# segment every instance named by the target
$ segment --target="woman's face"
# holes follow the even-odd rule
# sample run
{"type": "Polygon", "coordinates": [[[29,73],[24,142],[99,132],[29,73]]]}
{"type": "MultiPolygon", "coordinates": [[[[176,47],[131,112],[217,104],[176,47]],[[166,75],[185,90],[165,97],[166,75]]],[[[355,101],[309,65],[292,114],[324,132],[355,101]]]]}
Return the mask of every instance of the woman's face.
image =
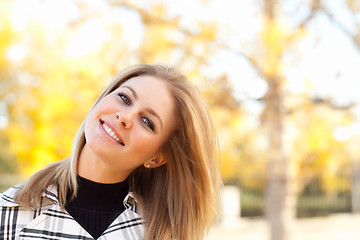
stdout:
{"type": "Polygon", "coordinates": [[[129,174],[136,168],[159,156],[159,150],[162,145],[174,130],[176,125],[175,110],[175,102],[166,82],[151,76],[139,76],[130,79],[113,92],[103,98],[90,113],[85,123],[85,133],[86,143],[84,149],[90,149],[92,153],[86,158],[92,158],[86,163],[101,167],[107,168],[114,172],[123,172],[129,174]]]}

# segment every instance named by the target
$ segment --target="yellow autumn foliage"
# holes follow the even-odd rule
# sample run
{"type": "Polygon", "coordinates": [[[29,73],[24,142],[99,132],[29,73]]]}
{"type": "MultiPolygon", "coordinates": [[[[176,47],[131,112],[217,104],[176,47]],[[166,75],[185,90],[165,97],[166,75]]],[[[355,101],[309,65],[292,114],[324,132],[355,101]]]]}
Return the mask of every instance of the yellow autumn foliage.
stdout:
{"type": "Polygon", "coordinates": [[[261,67],[262,65],[264,74],[267,77],[278,76],[283,74],[285,67],[282,58],[285,52],[288,51],[290,45],[295,41],[303,38],[307,34],[305,30],[301,28],[298,31],[294,32],[283,22],[276,20],[266,19],[264,25],[263,29],[259,35],[261,42],[263,50],[257,53],[258,55],[256,59],[261,67]]]}
{"type": "Polygon", "coordinates": [[[15,32],[12,28],[9,18],[9,12],[11,12],[11,6],[10,2],[6,1],[1,1],[0,4],[0,67],[1,71],[0,72],[0,76],[5,74],[3,73],[7,71],[8,71],[8,65],[9,65],[7,60],[6,53],[8,49],[9,48],[16,37],[17,36],[15,32]]]}
{"type": "Polygon", "coordinates": [[[297,136],[294,143],[294,158],[298,164],[298,175],[300,187],[307,183],[314,178],[319,178],[322,184],[321,187],[323,191],[329,194],[341,188],[346,188],[342,190],[350,190],[350,182],[348,181],[341,183],[342,179],[340,175],[349,176],[350,172],[350,160],[346,150],[347,143],[336,139],[334,135],[334,130],[338,127],[345,126],[350,123],[349,117],[341,112],[337,112],[324,106],[320,106],[311,108],[298,113],[293,117],[301,127],[301,131],[297,136]]]}

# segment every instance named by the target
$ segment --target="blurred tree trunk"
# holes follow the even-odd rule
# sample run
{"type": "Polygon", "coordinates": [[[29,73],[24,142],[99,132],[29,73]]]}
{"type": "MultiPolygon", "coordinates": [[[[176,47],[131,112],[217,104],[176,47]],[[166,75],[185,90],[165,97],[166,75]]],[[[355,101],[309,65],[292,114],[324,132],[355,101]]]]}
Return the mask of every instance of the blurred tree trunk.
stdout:
{"type": "MultiPolygon", "coordinates": [[[[266,45],[266,55],[267,61],[265,61],[265,79],[268,85],[268,90],[264,98],[265,104],[265,108],[262,114],[262,121],[265,128],[268,141],[268,156],[267,169],[268,181],[266,191],[266,216],[269,224],[272,240],[284,240],[289,239],[289,230],[293,219],[295,215],[295,202],[296,196],[291,189],[292,186],[291,181],[292,180],[289,162],[289,158],[285,155],[283,138],[284,134],[285,111],[283,105],[283,87],[284,79],[281,75],[280,64],[281,66],[282,56],[286,47],[279,47],[283,50],[276,50],[276,47],[272,45],[271,42],[266,45]]],[[[264,5],[265,27],[270,29],[265,31],[264,39],[273,39],[276,30],[276,16],[277,0],[264,0],[264,5]]]]}
{"type": "Polygon", "coordinates": [[[288,228],[294,215],[295,210],[295,206],[289,204],[294,196],[291,196],[290,183],[291,179],[289,168],[289,160],[287,156],[285,156],[283,147],[284,117],[282,111],[282,97],[281,80],[275,78],[267,79],[269,85],[269,89],[266,97],[266,107],[264,111],[264,115],[266,119],[264,123],[268,140],[269,147],[267,168],[268,180],[266,191],[266,216],[269,222],[272,240],[284,240],[289,239],[288,232],[289,232],[288,228]]]}

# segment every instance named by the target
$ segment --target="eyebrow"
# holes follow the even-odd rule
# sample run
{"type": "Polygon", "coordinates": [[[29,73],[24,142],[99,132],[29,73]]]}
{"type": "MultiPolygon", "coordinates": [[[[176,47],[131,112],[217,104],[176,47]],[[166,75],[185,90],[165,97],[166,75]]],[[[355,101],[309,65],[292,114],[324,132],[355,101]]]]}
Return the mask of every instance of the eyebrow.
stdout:
{"type": "Polygon", "coordinates": [[[132,88],[128,86],[122,86],[125,88],[129,89],[132,93],[136,101],[138,98],[136,91],[132,88]]]}
{"type": "MultiPolygon", "coordinates": [[[[153,115],[157,118],[158,118],[161,126],[161,130],[163,127],[162,121],[158,113],[154,110],[150,108],[146,108],[146,111],[153,115]]],[[[132,93],[136,101],[138,98],[138,96],[135,90],[129,86],[122,86],[125,88],[129,89],[132,93]]]]}

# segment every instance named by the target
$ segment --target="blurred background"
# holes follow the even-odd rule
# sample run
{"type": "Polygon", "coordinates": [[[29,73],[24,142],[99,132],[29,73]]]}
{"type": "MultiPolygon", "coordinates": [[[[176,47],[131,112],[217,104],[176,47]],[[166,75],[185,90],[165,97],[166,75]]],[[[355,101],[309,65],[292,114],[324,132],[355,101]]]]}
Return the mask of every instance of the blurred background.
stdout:
{"type": "Polygon", "coordinates": [[[210,232],[208,239],[270,239],[274,240],[307,239],[358,239],[360,219],[360,75],[360,0],[153,0],[61,0],[0,0],[0,192],[20,182],[49,163],[70,156],[73,136],[98,95],[118,71],[130,65],[138,63],[166,63],[176,67],[201,89],[208,102],[215,120],[221,147],[223,188],[223,204],[221,218],[210,232]]]}

